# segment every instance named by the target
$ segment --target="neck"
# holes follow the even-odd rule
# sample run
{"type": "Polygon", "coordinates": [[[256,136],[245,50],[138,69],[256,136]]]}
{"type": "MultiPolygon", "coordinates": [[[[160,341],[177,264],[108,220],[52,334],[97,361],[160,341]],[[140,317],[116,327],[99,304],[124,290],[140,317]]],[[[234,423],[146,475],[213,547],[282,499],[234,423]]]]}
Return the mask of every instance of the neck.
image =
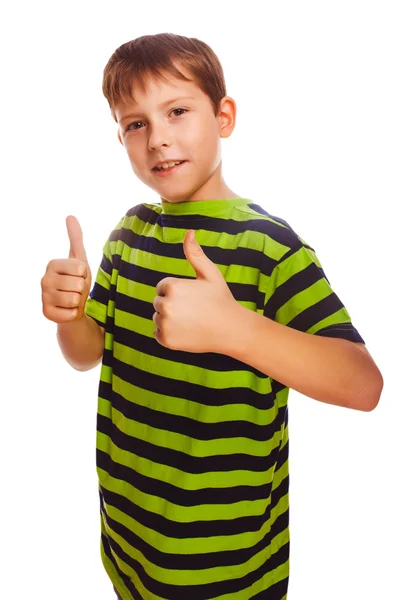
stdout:
{"type": "Polygon", "coordinates": [[[219,200],[235,198],[240,198],[241,196],[235,193],[225,182],[222,176],[222,161],[220,161],[216,169],[208,180],[203,183],[199,188],[191,192],[187,197],[173,200],[161,197],[161,202],[173,203],[202,201],[211,199],[214,200],[219,200]]]}

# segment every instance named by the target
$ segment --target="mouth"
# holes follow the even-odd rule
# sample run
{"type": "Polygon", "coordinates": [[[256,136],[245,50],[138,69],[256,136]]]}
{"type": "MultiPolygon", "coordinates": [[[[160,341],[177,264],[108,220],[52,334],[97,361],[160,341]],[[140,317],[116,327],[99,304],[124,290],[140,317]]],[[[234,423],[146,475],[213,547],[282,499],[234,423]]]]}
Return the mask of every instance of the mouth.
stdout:
{"type": "Polygon", "coordinates": [[[157,175],[157,176],[164,177],[171,175],[175,173],[182,168],[182,166],[188,161],[184,160],[183,160],[171,167],[169,167],[165,169],[162,167],[154,167],[151,171],[157,175]]]}

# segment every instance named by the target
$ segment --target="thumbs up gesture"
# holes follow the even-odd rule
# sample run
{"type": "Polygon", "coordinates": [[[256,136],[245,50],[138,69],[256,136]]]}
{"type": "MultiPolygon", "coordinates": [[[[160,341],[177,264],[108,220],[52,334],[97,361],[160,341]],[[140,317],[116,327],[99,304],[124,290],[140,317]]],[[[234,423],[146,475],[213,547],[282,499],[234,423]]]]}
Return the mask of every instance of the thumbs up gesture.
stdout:
{"type": "Polygon", "coordinates": [[[48,263],[45,274],[41,280],[43,313],[48,319],[57,323],[63,323],[81,320],[83,315],[85,304],[91,288],[91,273],[83,243],[82,229],[76,217],[68,216],[66,222],[70,244],[69,259],[54,259],[48,263]]]}
{"type": "Polygon", "coordinates": [[[156,288],[157,295],[153,303],[155,310],[153,320],[156,325],[155,338],[162,345],[171,349],[198,353],[205,352],[223,352],[225,336],[229,336],[231,328],[240,306],[234,298],[219,269],[205,254],[196,240],[194,231],[190,230],[186,235],[183,244],[186,258],[193,268],[196,274],[196,280],[191,280],[169,277],[165,278],[159,282],[156,288]]]}

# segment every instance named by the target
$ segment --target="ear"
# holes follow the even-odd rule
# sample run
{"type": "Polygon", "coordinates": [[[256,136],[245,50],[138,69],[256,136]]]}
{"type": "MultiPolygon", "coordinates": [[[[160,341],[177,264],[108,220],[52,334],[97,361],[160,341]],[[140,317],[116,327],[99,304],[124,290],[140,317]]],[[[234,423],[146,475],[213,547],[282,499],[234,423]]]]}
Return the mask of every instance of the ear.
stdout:
{"type": "Polygon", "coordinates": [[[219,112],[217,116],[219,120],[220,126],[220,137],[225,138],[229,137],[232,133],[235,127],[236,121],[236,104],[233,98],[226,96],[220,101],[220,108],[219,112]]]}

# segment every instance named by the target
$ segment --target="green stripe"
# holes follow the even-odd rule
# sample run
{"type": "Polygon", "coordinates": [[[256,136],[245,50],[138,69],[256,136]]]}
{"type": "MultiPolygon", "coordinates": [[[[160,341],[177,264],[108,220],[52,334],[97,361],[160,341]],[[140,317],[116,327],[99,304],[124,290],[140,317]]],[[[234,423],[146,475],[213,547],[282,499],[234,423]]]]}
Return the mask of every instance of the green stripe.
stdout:
{"type": "MultiPolygon", "coordinates": [[[[134,586],[139,592],[144,600],[169,600],[149,592],[144,586],[136,572],[132,570],[132,568],[119,558],[115,557],[120,570],[131,579],[134,586]]],[[[124,591],[119,591],[119,594],[122,596],[123,600],[132,600],[132,596],[123,583],[121,583],[121,579],[114,566],[104,551],[102,544],[101,547],[101,556],[103,564],[112,581],[117,583],[119,589],[124,591]]],[[[106,531],[102,519],[102,530],[108,537],[108,532],[106,531]]]]}
{"type": "Polygon", "coordinates": [[[284,305],[280,307],[276,313],[275,319],[281,324],[285,325],[309,307],[317,303],[332,294],[332,290],[327,284],[326,279],[320,279],[309,287],[295,295],[288,301],[284,305]]]}
{"type": "MultiPolygon", "coordinates": [[[[278,242],[272,238],[266,233],[255,230],[236,234],[231,234],[228,232],[216,232],[206,229],[206,220],[204,220],[205,228],[196,230],[196,239],[200,245],[234,250],[238,249],[238,238],[239,236],[243,247],[248,248],[248,247],[263,251],[266,247],[268,250],[268,255],[275,260],[279,260],[287,252],[288,248],[285,244],[278,242]]],[[[130,230],[139,235],[143,235],[146,230],[146,238],[152,239],[153,238],[161,242],[182,244],[186,233],[186,229],[180,228],[167,227],[156,224],[150,225],[136,216],[133,217],[127,217],[123,224],[124,228],[130,230]]],[[[244,214],[238,219],[233,219],[239,222],[250,222],[254,220],[256,214],[253,213],[249,214],[244,214]]],[[[263,220],[270,221],[272,220],[261,215],[257,214],[257,218],[263,220]]],[[[232,214],[228,214],[226,219],[232,219],[232,214]]]]}
{"type": "MultiPolygon", "coordinates": [[[[207,488],[217,488],[226,489],[241,485],[255,487],[261,486],[272,481],[274,472],[274,465],[267,471],[256,472],[240,469],[228,471],[215,471],[203,473],[188,473],[180,469],[161,463],[157,463],[120,448],[113,443],[108,435],[98,432],[97,437],[97,448],[109,454],[115,462],[130,468],[134,465],[134,471],[147,477],[150,475],[152,479],[174,485],[179,481],[179,489],[190,491],[207,488]]],[[[187,438],[187,450],[190,450],[190,438],[187,438]]],[[[161,438],[161,430],[156,430],[161,438]]],[[[219,444],[224,445],[221,439],[219,444]]]]}
{"type": "Polygon", "coordinates": [[[204,393],[207,393],[207,388],[217,389],[226,389],[240,387],[249,388],[261,394],[268,394],[271,389],[271,384],[268,378],[260,377],[249,371],[245,370],[227,371],[213,371],[185,363],[184,368],[178,362],[149,355],[114,341],[113,355],[122,362],[145,371],[149,373],[179,381],[189,381],[200,385],[204,385],[204,393]]]}
{"type": "MultiPolygon", "coordinates": [[[[122,431],[133,438],[148,442],[162,449],[168,449],[183,452],[189,456],[201,458],[210,457],[218,455],[227,456],[238,453],[238,448],[243,453],[249,456],[262,457],[268,456],[281,442],[281,431],[276,431],[271,439],[266,441],[256,441],[242,437],[226,438],[207,440],[195,439],[185,435],[163,429],[159,429],[127,418],[114,407],[111,414],[113,423],[122,431]]],[[[99,414],[109,418],[110,414],[109,402],[101,397],[99,403],[99,414]]]]}
{"type": "Polygon", "coordinates": [[[308,329],[307,333],[313,334],[322,329],[329,326],[337,324],[347,323],[351,323],[351,319],[349,314],[345,307],[342,308],[325,318],[320,321],[308,329]]]}
{"type": "Polygon", "coordinates": [[[287,496],[284,496],[272,510],[270,517],[262,526],[258,532],[251,532],[226,536],[210,536],[202,538],[171,538],[143,525],[114,506],[106,504],[107,513],[109,517],[122,525],[126,527],[146,543],[158,551],[164,552],[167,547],[169,554],[186,555],[192,555],[195,547],[195,554],[202,554],[225,551],[227,550],[232,551],[240,550],[254,546],[267,534],[274,520],[287,510],[287,496]]]}
{"type": "MultiPolygon", "coordinates": [[[[236,551],[252,547],[259,543],[267,534],[275,520],[281,515],[285,513],[287,509],[288,496],[285,494],[271,511],[270,519],[266,520],[258,532],[247,532],[233,535],[217,536],[210,536],[201,538],[171,538],[141,524],[137,521],[117,508],[106,503],[106,511],[110,518],[126,527],[147,544],[160,552],[164,552],[167,550],[169,554],[184,555],[203,554],[227,551],[236,551]]],[[[267,506],[271,502],[266,502],[267,506]]],[[[130,547],[128,543],[126,547],[130,547]]]]}
{"type": "MultiPolygon", "coordinates": [[[[117,533],[110,527],[107,528],[108,533],[121,547],[126,554],[143,565],[146,564],[146,571],[149,576],[162,584],[183,586],[211,584],[222,580],[227,581],[243,577],[247,574],[261,567],[271,555],[271,547],[280,548],[286,541],[288,536],[286,531],[281,532],[273,538],[269,544],[254,556],[244,563],[238,565],[234,565],[229,570],[224,566],[213,567],[200,570],[166,569],[156,565],[147,559],[140,551],[129,544],[117,533]]],[[[198,540],[193,540],[191,553],[199,554],[195,542],[198,540]]],[[[131,568],[127,566],[131,573],[134,574],[131,568]]],[[[214,552],[218,551],[214,547],[214,552]]]]}
{"type": "MultiPolygon", "coordinates": [[[[218,406],[209,406],[196,402],[174,396],[152,392],[129,383],[114,375],[113,380],[113,389],[128,401],[141,406],[149,407],[153,410],[172,415],[180,416],[204,423],[212,423],[227,422],[235,420],[242,420],[262,426],[272,424],[276,416],[277,411],[276,407],[259,409],[243,402],[242,404],[230,404],[218,406]]],[[[257,450],[259,444],[265,445],[265,442],[255,442],[251,454],[263,456],[266,452],[257,450]]],[[[99,406],[99,411],[107,416],[109,412],[109,407],[102,407],[103,400],[99,406]]],[[[110,374],[107,370],[107,379],[102,379],[108,383],[110,374]]]]}
{"type": "MultiPolygon", "coordinates": [[[[175,521],[179,523],[191,523],[199,521],[231,520],[245,516],[260,516],[264,514],[266,509],[271,502],[271,498],[252,501],[242,501],[227,505],[207,504],[196,506],[187,506],[177,505],[158,497],[147,494],[139,490],[129,483],[112,477],[104,469],[98,468],[98,472],[102,487],[108,490],[134,500],[134,504],[148,511],[162,516],[171,521],[175,521]]],[[[280,510],[284,512],[287,507],[288,496],[284,495],[280,500],[275,508],[271,512],[270,520],[257,532],[249,532],[228,536],[219,536],[214,540],[220,540],[220,545],[226,549],[238,549],[256,544],[262,538],[273,521],[274,510],[280,510]]],[[[211,552],[213,547],[210,543],[210,538],[196,538],[196,543],[201,546],[195,548],[200,552],[211,552]]],[[[287,465],[282,465],[274,477],[274,486],[278,486],[287,475],[287,465]]]]}

